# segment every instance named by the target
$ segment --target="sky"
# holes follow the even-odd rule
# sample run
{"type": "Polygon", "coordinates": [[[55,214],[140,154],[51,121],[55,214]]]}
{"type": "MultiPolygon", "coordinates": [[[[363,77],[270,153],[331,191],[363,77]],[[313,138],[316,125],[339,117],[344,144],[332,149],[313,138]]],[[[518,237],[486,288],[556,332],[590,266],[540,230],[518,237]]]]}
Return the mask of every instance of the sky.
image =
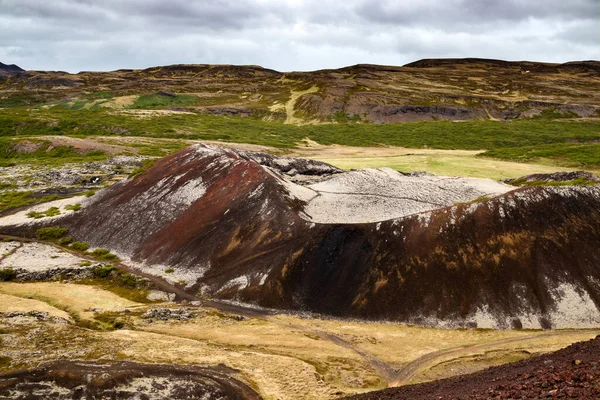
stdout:
{"type": "Polygon", "coordinates": [[[600,59],[600,0],[351,0],[0,0],[0,62],[37,70],[98,71],[187,63],[250,64],[283,71],[302,71],[341,67],[360,63],[401,65],[424,58],[468,57],[555,62],[600,59]]]}

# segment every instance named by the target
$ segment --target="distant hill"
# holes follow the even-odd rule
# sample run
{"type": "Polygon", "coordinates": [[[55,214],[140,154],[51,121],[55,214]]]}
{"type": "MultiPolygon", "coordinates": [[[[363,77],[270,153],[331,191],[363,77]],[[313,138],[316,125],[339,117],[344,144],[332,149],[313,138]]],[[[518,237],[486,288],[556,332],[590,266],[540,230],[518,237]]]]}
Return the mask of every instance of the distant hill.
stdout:
{"type": "MultiPolygon", "coordinates": [[[[82,72],[75,74],[57,71],[31,71],[15,74],[22,69],[8,65],[13,76],[0,83],[0,89],[20,98],[27,98],[29,105],[59,102],[66,97],[84,102],[89,101],[97,108],[111,108],[123,101],[107,101],[111,98],[156,94],[160,92],[185,95],[176,100],[176,106],[192,112],[234,116],[252,116],[291,123],[370,122],[379,123],[448,120],[460,121],[477,119],[506,120],[537,117],[568,118],[600,118],[600,61],[577,61],[560,64],[521,61],[517,62],[474,58],[459,59],[425,59],[402,66],[388,66],[361,64],[343,68],[304,72],[281,72],[250,65],[211,65],[205,64],[160,66],[139,70],[124,69],[108,72],[82,72]],[[106,101],[101,102],[90,94],[102,92],[106,101]]],[[[172,108],[174,101],[167,102],[163,99],[157,103],[172,108]]]]}
{"type": "Polygon", "coordinates": [[[24,69],[23,69],[18,66],[13,64],[11,65],[4,64],[0,62],[0,76],[12,76],[24,71],[24,69]]]}

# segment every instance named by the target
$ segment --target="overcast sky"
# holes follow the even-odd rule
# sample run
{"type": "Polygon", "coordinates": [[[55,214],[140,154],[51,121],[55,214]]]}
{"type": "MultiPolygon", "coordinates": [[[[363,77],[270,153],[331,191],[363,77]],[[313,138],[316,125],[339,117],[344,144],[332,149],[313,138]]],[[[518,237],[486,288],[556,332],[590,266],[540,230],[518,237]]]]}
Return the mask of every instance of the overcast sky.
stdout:
{"type": "Polygon", "coordinates": [[[423,58],[471,57],[558,62],[600,58],[600,0],[249,0],[0,0],[0,62],[18,65],[26,69],[79,71],[84,70],[109,70],[181,63],[255,64],[282,71],[334,68],[361,63],[400,65],[423,58]]]}

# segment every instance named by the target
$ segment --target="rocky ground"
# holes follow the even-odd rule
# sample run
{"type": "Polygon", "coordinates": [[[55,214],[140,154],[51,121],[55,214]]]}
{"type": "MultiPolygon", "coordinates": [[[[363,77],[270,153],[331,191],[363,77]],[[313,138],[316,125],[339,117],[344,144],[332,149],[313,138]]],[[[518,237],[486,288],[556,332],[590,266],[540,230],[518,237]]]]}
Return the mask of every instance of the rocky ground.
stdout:
{"type": "Polygon", "coordinates": [[[198,367],[152,364],[142,364],[130,362],[94,362],[58,361],[44,365],[39,369],[18,372],[0,376],[0,397],[14,399],[41,399],[45,398],[60,399],[106,398],[115,399],[139,399],[150,400],[167,399],[242,400],[256,400],[261,398],[250,387],[230,376],[237,371],[223,366],[202,368],[198,367]]]}
{"type": "Polygon", "coordinates": [[[414,400],[423,399],[526,399],[557,398],[590,399],[600,398],[600,336],[589,341],[577,343],[557,352],[510,364],[491,368],[474,374],[418,385],[401,387],[350,397],[348,399],[363,400],[410,399],[414,400]]]}

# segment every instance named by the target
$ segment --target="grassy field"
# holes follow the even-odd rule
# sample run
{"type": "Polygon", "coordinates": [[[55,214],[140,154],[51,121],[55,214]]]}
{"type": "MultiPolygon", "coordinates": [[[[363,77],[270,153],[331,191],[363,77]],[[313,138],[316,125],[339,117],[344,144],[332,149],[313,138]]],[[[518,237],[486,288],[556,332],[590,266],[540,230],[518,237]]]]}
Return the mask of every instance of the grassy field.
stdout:
{"type": "Polygon", "coordinates": [[[573,168],[591,169],[600,167],[600,121],[581,121],[542,119],[503,121],[476,120],[461,122],[440,121],[387,124],[347,123],[298,126],[279,122],[270,122],[255,118],[240,118],[213,116],[201,114],[170,114],[158,116],[138,117],[113,111],[99,110],[67,110],[60,107],[34,110],[18,108],[0,110],[0,136],[6,138],[11,137],[45,135],[72,135],[77,137],[96,136],[124,136],[221,141],[264,145],[279,148],[294,148],[306,138],[325,145],[368,146],[394,146],[418,149],[444,149],[483,150],[481,157],[535,163],[542,159],[544,163],[573,168]]]}

